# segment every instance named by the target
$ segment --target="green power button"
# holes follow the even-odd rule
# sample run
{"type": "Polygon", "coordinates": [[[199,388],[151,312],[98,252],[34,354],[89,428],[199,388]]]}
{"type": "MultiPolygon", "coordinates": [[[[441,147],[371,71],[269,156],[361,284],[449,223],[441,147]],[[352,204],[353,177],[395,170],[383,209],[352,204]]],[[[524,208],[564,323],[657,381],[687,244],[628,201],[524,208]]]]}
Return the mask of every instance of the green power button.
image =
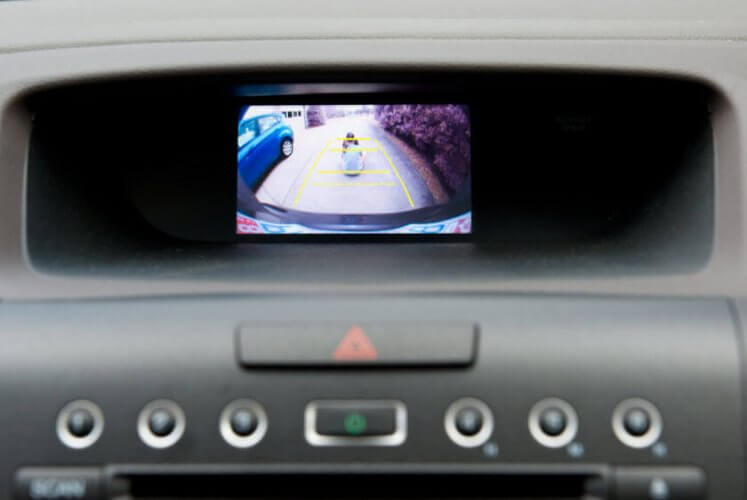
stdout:
{"type": "Polygon", "coordinates": [[[366,420],[365,416],[358,412],[354,412],[346,415],[344,421],[344,428],[346,432],[350,435],[359,435],[365,432],[366,428],[366,420]]]}

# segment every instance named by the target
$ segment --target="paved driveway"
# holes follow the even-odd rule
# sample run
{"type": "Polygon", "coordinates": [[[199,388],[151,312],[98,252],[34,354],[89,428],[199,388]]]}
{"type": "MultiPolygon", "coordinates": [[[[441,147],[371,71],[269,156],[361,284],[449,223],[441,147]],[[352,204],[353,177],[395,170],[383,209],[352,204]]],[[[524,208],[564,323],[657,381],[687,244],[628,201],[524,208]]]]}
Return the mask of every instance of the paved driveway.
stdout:
{"type": "Polygon", "coordinates": [[[365,214],[401,212],[434,204],[433,198],[407,152],[370,118],[346,118],[330,119],[324,126],[296,132],[295,151],[291,157],[278,164],[257,191],[259,201],[282,207],[317,213],[336,213],[365,214]],[[355,176],[346,175],[342,169],[342,142],[347,132],[354,132],[360,143],[354,147],[364,155],[363,163],[364,167],[360,174],[355,176]]]}

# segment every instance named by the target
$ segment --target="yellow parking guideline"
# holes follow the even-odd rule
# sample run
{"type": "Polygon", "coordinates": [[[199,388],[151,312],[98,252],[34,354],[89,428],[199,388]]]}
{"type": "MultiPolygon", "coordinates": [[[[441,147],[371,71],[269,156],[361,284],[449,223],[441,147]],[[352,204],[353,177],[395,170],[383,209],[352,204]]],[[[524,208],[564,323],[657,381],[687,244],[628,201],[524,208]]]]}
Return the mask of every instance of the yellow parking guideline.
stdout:
{"type": "Polygon", "coordinates": [[[329,147],[328,152],[373,152],[377,151],[377,148],[370,148],[354,147],[350,147],[348,148],[330,148],[329,147]]]}
{"type": "Polygon", "coordinates": [[[411,206],[414,208],[414,203],[406,186],[398,171],[394,165],[391,159],[382,146],[378,140],[374,142],[376,142],[382,153],[383,153],[393,170],[393,171],[400,182],[403,189],[406,195],[411,206]]]}
{"type": "Polygon", "coordinates": [[[312,186],[317,187],[361,187],[359,186],[368,187],[380,187],[378,186],[393,187],[397,185],[393,182],[312,182],[312,186]]]}
{"type": "Polygon", "coordinates": [[[315,173],[322,175],[343,174],[348,174],[352,173],[356,174],[389,174],[391,171],[383,169],[381,170],[363,170],[357,171],[335,170],[320,170],[315,173]]]}
{"type": "Polygon", "coordinates": [[[294,208],[296,206],[306,186],[311,175],[332,141],[331,138],[325,145],[323,149],[319,154],[313,164],[312,167],[307,174],[297,195],[293,203],[294,208]]]}

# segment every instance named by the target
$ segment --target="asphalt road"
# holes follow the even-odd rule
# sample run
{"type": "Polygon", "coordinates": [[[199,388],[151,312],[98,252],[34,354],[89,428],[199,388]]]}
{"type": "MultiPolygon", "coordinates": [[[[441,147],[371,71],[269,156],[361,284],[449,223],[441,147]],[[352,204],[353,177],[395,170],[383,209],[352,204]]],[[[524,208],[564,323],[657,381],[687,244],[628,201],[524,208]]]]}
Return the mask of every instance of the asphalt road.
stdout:
{"type": "Polygon", "coordinates": [[[328,120],[327,124],[309,129],[295,130],[295,150],[292,156],[278,164],[257,191],[257,197],[261,202],[308,212],[352,214],[375,213],[396,213],[434,204],[432,196],[409,156],[371,118],[347,117],[328,120]],[[364,170],[358,176],[347,176],[342,171],[342,139],[348,131],[360,138],[358,147],[364,154],[364,170]]]}

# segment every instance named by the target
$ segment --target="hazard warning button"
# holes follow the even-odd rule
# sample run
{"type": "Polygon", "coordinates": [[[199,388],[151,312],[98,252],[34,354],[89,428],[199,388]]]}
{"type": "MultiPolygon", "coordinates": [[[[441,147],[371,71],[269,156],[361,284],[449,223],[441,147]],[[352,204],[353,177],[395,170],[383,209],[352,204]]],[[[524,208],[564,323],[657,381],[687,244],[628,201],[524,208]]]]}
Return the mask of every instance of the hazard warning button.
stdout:
{"type": "Polygon", "coordinates": [[[377,360],[378,354],[376,348],[366,334],[362,327],[356,325],[350,328],[337,346],[333,354],[333,358],[337,361],[360,361],[364,360],[373,361],[377,360]]]}
{"type": "Polygon", "coordinates": [[[421,322],[375,323],[368,322],[354,323],[332,322],[264,323],[246,323],[239,325],[237,343],[239,361],[247,367],[286,367],[357,366],[466,366],[473,362],[477,348],[477,326],[470,323],[426,323],[421,322]]]}

